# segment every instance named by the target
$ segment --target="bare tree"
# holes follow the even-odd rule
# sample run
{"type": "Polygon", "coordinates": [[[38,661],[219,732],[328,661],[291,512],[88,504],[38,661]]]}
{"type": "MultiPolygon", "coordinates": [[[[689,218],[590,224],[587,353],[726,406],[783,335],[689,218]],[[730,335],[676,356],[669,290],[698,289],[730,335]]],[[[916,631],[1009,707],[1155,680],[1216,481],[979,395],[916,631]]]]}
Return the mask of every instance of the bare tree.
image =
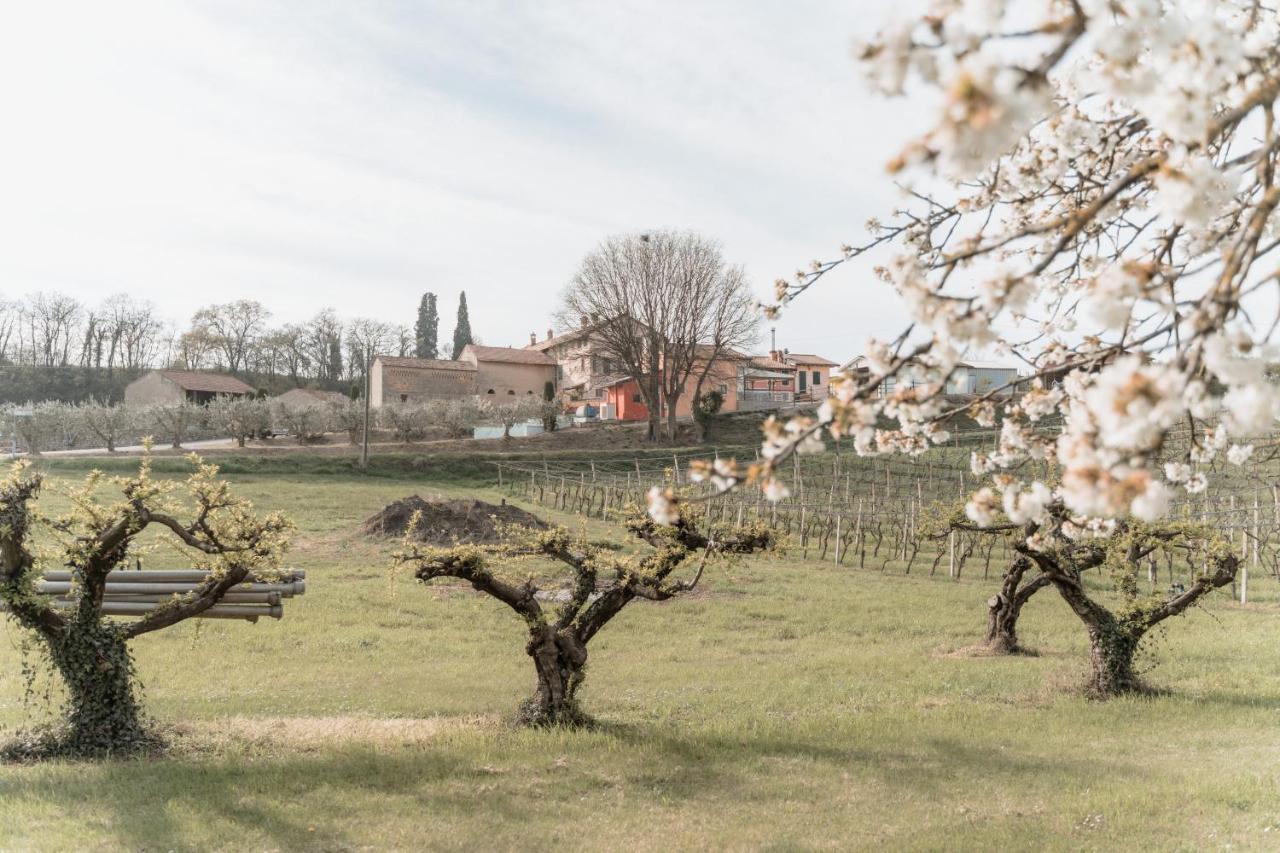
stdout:
{"type": "Polygon", "coordinates": [[[323,309],[306,324],[302,345],[310,361],[316,367],[315,378],[330,381],[337,381],[343,378],[341,351],[343,335],[343,324],[333,309],[323,309]]]}
{"type": "Polygon", "coordinates": [[[195,313],[192,323],[193,329],[204,329],[213,347],[223,358],[226,369],[234,374],[246,367],[251,351],[257,339],[265,331],[265,324],[271,313],[260,303],[253,300],[242,299],[229,303],[209,306],[195,313]]]}
{"type": "Polygon", "coordinates": [[[15,339],[14,336],[21,322],[21,312],[20,305],[16,301],[0,298],[0,364],[19,362],[20,355],[11,348],[15,339]]]}
{"type": "Polygon", "coordinates": [[[78,336],[76,328],[85,311],[80,302],[71,297],[54,292],[39,292],[28,296],[24,308],[28,342],[33,364],[50,367],[61,367],[71,363],[71,347],[78,336]]]}
{"type": "Polygon", "coordinates": [[[648,412],[650,440],[657,439],[663,411],[667,414],[667,437],[675,437],[678,403],[687,392],[698,398],[706,379],[730,350],[753,343],[759,324],[741,269],[727,267],[717,244],[691,232],[662,231],[609,238],[587,257],[564,294],[561,321],[572,327],[589,327],[610,358],[617,361],[638,384],[648,412]]]}
{"type": "Polygon", "coordinates": [[[198,370],[210,365],[210,359],[215,350],[215,341],[207,327],[198,326],[181,334],[177,341],[175,362],[183,368],[189,370],[198,370]]]}
{"type": "Polygon", "coordinates": [[[364,378],[366,366],[373,357],[388,350],[397,344],[397,330],[390,324],[367,318],[358,318],[349,323],[346,331],[347,361],[349,375],[352,380],[364,378]]]}

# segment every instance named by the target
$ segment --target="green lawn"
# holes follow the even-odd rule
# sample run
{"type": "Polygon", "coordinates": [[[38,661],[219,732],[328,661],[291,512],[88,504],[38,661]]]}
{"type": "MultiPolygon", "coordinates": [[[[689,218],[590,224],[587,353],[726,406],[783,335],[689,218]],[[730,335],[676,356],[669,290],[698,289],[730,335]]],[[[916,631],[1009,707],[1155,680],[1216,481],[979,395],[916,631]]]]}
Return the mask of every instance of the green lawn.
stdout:
{"type": "MultiPolygon", "coordinates": [[[[595,640],[582,701],[603,724],[592,732],[515,731],[506,720],[533,683],[519,622],[504,608],[461,587],[426,587],[388,571],[389,544],[367,542],[355,532],[361,518],[411,492],[477,493],[415,479],[234,475],[237,485],[263,507],[285,509],[301,526],[293,563],[308,570],[308,594],[288,602],[281,622],[191,624],[140,639],[134,647],[150,711],[180,732],[173,755],[158,760],[0,767],[0,849],[753,849],[1265,849],[1280,846],[1280,666],[1275,650],[1275,582],[1252,581],[1261,603],[1242,610],[1220,594],[1207,609],[1176,621],[1154,651],[1150,681],[1168,692],[1156,698],[1090,703],[1073,691],[1084,665],[1084,634],[1050,590],[1027,606],[1021,634],[1040,656],[1000,660],[955,654],[980,636],[990,584],[836,568],[782,554],[714,570],[689,599],[632,606],[595,640]]],[[[43,713],[24,706],[17,626],[5,621],[0,649],[0,724],[9,730],[43,713]]],[[[592,522],[594,532],[618,537],[620,529],[592,522]]]]}

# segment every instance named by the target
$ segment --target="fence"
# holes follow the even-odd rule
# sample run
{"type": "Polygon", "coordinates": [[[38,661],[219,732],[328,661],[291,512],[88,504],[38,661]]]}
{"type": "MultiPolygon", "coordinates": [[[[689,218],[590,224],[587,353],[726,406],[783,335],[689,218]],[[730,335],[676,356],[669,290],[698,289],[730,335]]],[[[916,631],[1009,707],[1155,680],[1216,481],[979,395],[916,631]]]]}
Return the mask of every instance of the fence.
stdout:
{"type": "MultiPolygon", "coordinates": [[[[672,485],[691,496],[709,498],[698,505],[712,523],[762,520],[781,533],[807,559],[812,557],[838,565],[913,573],[918,568],[934,575],[945,569],[951,579],[976,571],[989,578],[993,566],[998,573],[1016,556],[1011,536],[946,530],[945,519],[980,482],[968,469],[969,449],[994,443],[992,432],[974,430],[921,457],[884,456],[860,457],[848,451],[792,457],[787,477],[791,494],[776,503],[767,502],[757,490],[744,489],[713,497],[710,488],[687,482],[688,461],[707,458],[706,454],[601,461],[495,462],[500,486],[511,494],[559,511],[605,520],[642,509],[648,489],[656,484],[672,485]]],[[[1243,467],[1225,466],[1212,473],[1212,489],[1174,501],[1170,517],[1210,525],[1239,546],[1243,565],[1235,595],[1248,602],[1250,576],[1280,578],[1280,456],[1243,467]]],[[[1148,560],[1147,578],[1153,588],[1177,582],[1184,572],[1194,571],[1202,557],[1189,550],[1181,562],[1148,560]]]]}

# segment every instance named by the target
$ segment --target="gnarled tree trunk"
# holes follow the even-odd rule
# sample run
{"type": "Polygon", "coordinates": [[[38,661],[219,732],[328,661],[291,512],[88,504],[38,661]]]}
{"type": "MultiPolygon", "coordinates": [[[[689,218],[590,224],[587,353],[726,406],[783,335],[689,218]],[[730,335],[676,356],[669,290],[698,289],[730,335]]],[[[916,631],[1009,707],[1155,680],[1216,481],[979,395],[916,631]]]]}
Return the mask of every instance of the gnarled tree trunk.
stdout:
{"type": "Polygon", "coordinates": [[[1135,671],[1133,666],[1134,658],[1144,632],[1125,631],[1111,619],[1098,624],[1089,624],[1088,629],[1090,644],[1090,674],[1085,693],[1094,698],[1103,699],[1131,693],[1145,692],[1147,689],[1135,671]]]}
{"type": "Polygon", "coordinates": [[[1022,582],[1026,572],[1032,568],[1032,563],[1024,557],[1018,557],[1004,574],[1000,591],[988,599],[987,604],[989,610],[985,646],[992,654],[1017,654],[1026,651],[1020,645],[1017,634],[1017,625],[1021,610],[1030,597],[1050,583],[1048,577],[1041,573],[1023,586],[1022,582]]]}
{"type": "Polygon", "coordinates": [[[576,703],[576,691],[584,680],[587,657],[586,646],[567,629],[557,631],[554,625],[541,625],[532,629],[527,651],[533,660],[537,676],[536,691],[521,707],[519,715],[520,722],[530,725],[581,725],[589,720],[576,703]]]}
{"type": "Polygon", "coordinates": [[[58,637],[49,639],[47,643],[53,663],[62,677],[68,692],[64,720],[68,728],[62,747],[69,753],[79,755],[98,755],[112,753],[130,753],[154,739],[144,728],[135,691],[132,662],[125,640],[116,627],[95,620],[92,624],[78,625],[74,623],[58,637]]]}

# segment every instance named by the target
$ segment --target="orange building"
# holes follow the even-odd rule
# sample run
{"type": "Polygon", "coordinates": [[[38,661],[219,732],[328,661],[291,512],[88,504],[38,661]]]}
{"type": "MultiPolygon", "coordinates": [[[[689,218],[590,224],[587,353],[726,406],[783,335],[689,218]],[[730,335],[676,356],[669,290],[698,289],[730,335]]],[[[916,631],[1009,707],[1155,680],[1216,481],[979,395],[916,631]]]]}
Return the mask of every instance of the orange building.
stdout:
{"type": "MultiPolygon", "coordinates": [[[[731,351],[715,358],[702,381],[703,396],[717,390],[723,397],[721,411],[728,412],[738,411],[740,367],[748,361],[749,357],[731,351]]],[[[647,420],[649,415],[638,381],[632,377],[619,375],[605,382],[602,386],[606,403],[613,418],[626,421],[647,420]]],[[[691,417],[693,401],[702,369],[700,365],[686,380],[683,390],[676,406],[676,417],[681,418],[691,417]]],[[[666,417],[665,407],[661,415],[666,417]]]]}

